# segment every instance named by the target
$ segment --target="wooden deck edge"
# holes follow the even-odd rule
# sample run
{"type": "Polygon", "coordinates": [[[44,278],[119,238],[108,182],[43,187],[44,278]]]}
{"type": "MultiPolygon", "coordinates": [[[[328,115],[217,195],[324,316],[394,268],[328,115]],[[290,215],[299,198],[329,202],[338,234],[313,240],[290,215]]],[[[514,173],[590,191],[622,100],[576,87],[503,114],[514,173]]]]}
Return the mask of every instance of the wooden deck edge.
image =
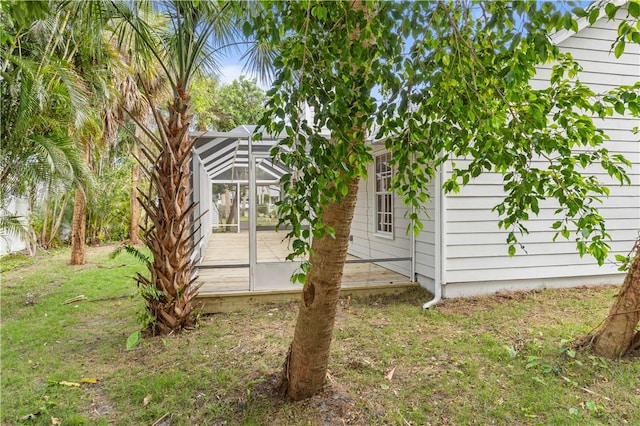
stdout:
{"type": "MultiPolygon", "coordinates": [[[[198,295],[195,301],[196,308],[205,314],[220,313],[236,311],[248,306],[277,302],[287,302],[299,300],[302,287],[288,290],[249,291],[214,293],[202,293],[198,295]]],[[[383,294],[395,294],[419,287],[419,283],[410,283],[388,284],[366,284],[354,286],[346,286],[341,289],[341,296],[367,296],[383,294]]]]}

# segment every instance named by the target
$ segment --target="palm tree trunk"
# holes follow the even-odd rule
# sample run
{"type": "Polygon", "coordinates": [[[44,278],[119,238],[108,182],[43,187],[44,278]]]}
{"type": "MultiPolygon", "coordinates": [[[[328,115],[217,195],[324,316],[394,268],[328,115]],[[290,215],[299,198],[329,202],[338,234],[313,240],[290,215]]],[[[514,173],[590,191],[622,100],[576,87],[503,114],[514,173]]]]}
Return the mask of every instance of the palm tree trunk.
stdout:
{"type": "Polygon", "coordinates": [[[46,243],[47,239],[48,241],[47,234],[50,211],[50,195],[47,194],[44,200],[44,211],[43,215],[42,228],[40,234],[40,241],[43,248],[48,249],[48,243],[46,243]]]}
{"type": "Polygon", "coordinates": [[[306,399],[320,391],[325,381],[327,370],[331,343],[343,271],[347,253],[350,230],[356,203],[359,178],[350,183],[347,194],[342,200],[325,206],[322,216],[323,223],[335,229],[335,239],[328,235],[313,240],[310,261],[311,265],[303,292],[293,339],[285,362],[279,389],[294,400],[306,399]]]}
{"type": "MultiPolygon", "coordinates": [[[[72,226],[71,256],[70,265],[85,265],[86,243],[86,196],[84,188],[78,185],[75,192],[75,196],[73,213],[72,226]]],[[[90,159],[89,147],[87,141],[83,141],[83,154],[85,162],[88,166],[90,159]]]]}
{"type": "Polygon", "coordinates": [[[71,256],[70,265],[85,265],[86,239],[86,216],[85,209],[86,199],[84,191],[82,187],[78,186],[75,192],[72,226],[72,239],[71,256]]]}
{"type": "Polygon", "coordinates": [[[152,331],[164,334],[194,326],[195,320],[193,313],[193,304],[198,288],[194,283],[192,253],[198,242],[194,242],[191,215],[195,206],[191,199],[190,181],[192,172],[190,166],[193,141],[189,139],[188,130],[190,117],[187,106],[188,94],[179,88],[178,95],[169,107],[169,116],[167,121],[156,111],[156,120],[162,128],[160,152],[150,173],[150,179],[157,196],[157,201],[146,199],[142,206],[153,226],[142,237],[154,256],[149,265],[151,280],[139,275],[138,280],[144,286],[149,286],[157,290],[144,295],[147,302],[147,308],[155,320],[152,331]]]}
{"type": "Polygon", "coordinates": [[[637,329],[640,319],[640,251],[635,257],[627,273],[626,277],[606,320],[592,336],[588,336],[584,340],[592,345],[593,351],[598,355],[611,359],[617,359],[640,347],[640,333],[637,329]]]}
{"type": "MultiPolygon", "coordinates": [[[[59,229],[61,225],[64,215],[68,200],[68,196],[64,195],[61,204],[60,209],[57,213],[57,218],[56,216],[55,222],[52,226],[47,243],[47,247],[50,247],[54,239],[57,235],[59,229]]],[[[55,217],[56,211],[56,205],[54,205],[54,210],[53,212],[55,217]]]]}
{"type": "MultiPolygon", "coordinates": [[[[130,202],[130,210],[129,235],[131,244],[136,245],[140,244],[140,226],[141,208],[138,200],[139,192],[139,187],[141,183],[141,167],[137,160],[132,167],[131,183],[130,202]]],[[[141,140],[143,132],[140,131],[138,126],[136,126],[136,141],[141,140]]],[[[137,144],[133,146],[134,156],[139,159],[138,149],[137,144]]]]}

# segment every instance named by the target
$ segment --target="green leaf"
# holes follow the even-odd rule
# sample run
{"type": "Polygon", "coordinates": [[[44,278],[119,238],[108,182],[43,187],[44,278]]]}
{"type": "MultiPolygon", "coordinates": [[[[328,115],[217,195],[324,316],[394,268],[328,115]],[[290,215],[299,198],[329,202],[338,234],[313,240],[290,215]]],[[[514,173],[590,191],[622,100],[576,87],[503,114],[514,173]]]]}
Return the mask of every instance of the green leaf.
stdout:
{"type": "Polygon", "coordinates": [[[579,29],[578,22],[576,20],[572,19],[571,24],[571,30],[576,33],[580,30],[579,29]]]}
{"type": "Polygon", "coordinates": [[[126,341],[126,348],[127,350],[131,350],[137,346],[142,342],[142,334],[139,330],[129,335],[126,341]]]}
{"type": "Polygon", "coordinates": [[[624,40],[620,40],[615,46],[614,54],[616,58],[618,58],[624,53],[625,47],[625,42],[624,40]]]}
{"type": "Polygon", "coordinates": [[[615,106],[614,107],[615,111],[622,115],[623,115],[625,111],[625,107],[623,103],[621,102],[616,102],[615,106]]]}
{"type": "Polygon", "coordinates": [[[619,262],[625,262],[629,260],[630,259],[626,256],[620,254],[616,254],[615,256],[615,260],[619,262]]]}
{"type": "Polygon", "coordinates": [[[605,12],[607,16],[609,19],[613,19],[618,9],[619,8],[614,5],[615,4],[609,3],[605,5],[605,12]]]}
{"type": "Polygon", "coordinates": [[[508,252],[509,256],[513,257],[516,253],[516,249],[514,245],[510,245],[508,248],[508,252]]]}
{"type": "Polygon", "coordinates": [[[628,11],[630,15],[636,18],[640,18],[640,3],[637,3],[633,1],[631,1],[628,5],[628,11]]]}
{"type": "Polygon", "coordinates": [[[242,30],[245,37],[248,37],[252,35],[253,29],[251,23],[247,21],[245,21],[245,22],[243,25],[242,30]]]}
{"type": "Polygon", "coordinates": [[[327,8],[322,6],[316,6],[315,8],[314,6],[313,12],[315,15],[315,17],[321,20],[326,20],[327,16],[327,8]]]}

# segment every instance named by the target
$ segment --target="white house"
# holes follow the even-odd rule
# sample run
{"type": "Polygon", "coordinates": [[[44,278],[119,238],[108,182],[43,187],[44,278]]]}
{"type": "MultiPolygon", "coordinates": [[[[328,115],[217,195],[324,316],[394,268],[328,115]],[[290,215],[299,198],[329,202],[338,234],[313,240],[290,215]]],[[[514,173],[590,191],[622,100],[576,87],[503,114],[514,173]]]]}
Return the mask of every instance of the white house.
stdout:
{"type": "MultiPolygon", "coordinates": [[[[519,252],[513,257],[508,256],[505,231],[498,229],[498,215],[490,210],[504,198],[502,175],[486,173],[455,194],[442,194],[441,185],[451,174],[450,163],[440,170],[429,188],[433,197],[427,208],[423,231],[417,236],[407,232],[406,208],[399,197],[389,192],[388,180],[394,172],[388,163],[390,154],[384,150],[384,143],[373,143],[375,160],[368,170],[369,179],[361,182],[351,233],[347,266],[367,275],[366,284],[399,284],[416,281],[436,294],[435,303],[440,296],[453,297],[487,293],[509,289],[521,289],[621,282],[623,276],[612,263],[600,267],[589,257],[579,258],[573,241],[552,241],[553,208],[549,206],[526,223],[530,234],[521,238],[528,253],[519,252]]],[[[211,182],[235,185],[237,193],[244,184],[247,194],[257,194],[260,186],[278,185],[279,178],[290,171],[283,164],[272,162],[269,152],[281,137],[253,140],[254,126],[242,126],[230,132],[196,134],[193,163],[193,198],[198,204],[193,218],[202,216],[194,237],[202,240],[196,254],[200,269],[215,268],[215,275],[222,275],[221,270],[228,271],[229,280],[240,281],[240,272],[233,274],[242,269],[242,285],[250,291],[287,288],[288,278],[297,266],[295,262],[261,260],[273,247],[259,246],[255,196],[250,198],[246,254],[241,258],[208,265],[205,253],[211,245],[221,248],[220,256],[231,250],[221,234],[211,235],[212,216],[206,207],[211,205],[211,182]]],[[[593,171],[604,182],[611,183],[611,193],[600,209],[613,240],[611,244],[613,253],[628,253],[640,230],[640,143],[631,130],[640,124],[640,120],[616,115],[599,123],[611,138],[607,145],[610,151],[623,153],[634,164],[629,173],[631,186],[619,186],[602,171],[593,171]]],[[[617,23],[601,19],[592,26],[581,20],[578,33],[560,32],[553,39],[563,49],[570,52],[585,67],[579,78],[598,92],[640,80],[640,46],[628,46],[625,54],[617,60],[610,50],[617,33],[617,23]]],[[[541,67],[533,83],[542,87],[548,84],[549,66],[541,67]]]]}
{"type": "MultiPolygon", "coordinates": [[[[358,202],[353,223],[349,254],[366,258],[412,258],[412,262],[387,262],[383,265],[414,279],[438,296],[453,297],[492,293],[496,291],[622,282],[623,276],[612,263],[599,267],[591,257],[580,258],[576,251],[575,242],[563,240],[552,241],[553,207],[542,208],[538,217],[533,216],[527,224],[530,234],[521,238],[528,253],[518,252],[513,258],[508,255],[506,241],[507,232],[498,228],[498,215],[490,210],[504,198],[501,175],[491,173],[484,174],[457,193],[445,195],[438,189],[451,172],[451,164],[441,169],[431,187],[432,201],[427,207],[428,215],[424,230],[416,237],[407,234],[407,220],[401,198],[386,192],[385,180],[393,171],[386,164],[388,154],[382,144],[374,147],[375,163],[370,166],[368,173],[369,179],[361,183],[358,202]]],[[[615,116],[598,122],[611,138],[606,145],[610,151],[624,154],[634,165],[628,172],[632,182],[630,186],[620,186],[603,171],[593,171],[602,182],[610,183],[611,193],[600,208],[612,238],[611,246],[613,253],[627,254],[631,249],[640,229],[640,140],[632,131],[640,122],[637,118],[615,116]]],[[[632,84],[640,80],[640,45],[628,45],[625,53],[617,60],[610,48],[616,37],[618,22],[602,18],[591,26],[581,19],[578,33],[563,31],[554,36],[554,42],[564,51],[570,52],[585,70],[578,77],[597,93],[625,84],[632,84]]],[[[540,67],[533,84],[541,87],[546,86],[551,67],[540,67]]]]}

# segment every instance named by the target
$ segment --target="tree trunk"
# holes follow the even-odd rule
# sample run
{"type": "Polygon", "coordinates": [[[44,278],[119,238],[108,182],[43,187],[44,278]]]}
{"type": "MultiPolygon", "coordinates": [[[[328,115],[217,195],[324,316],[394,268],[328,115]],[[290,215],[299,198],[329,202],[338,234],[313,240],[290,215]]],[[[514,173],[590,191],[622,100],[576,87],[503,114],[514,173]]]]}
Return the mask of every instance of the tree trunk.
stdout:
{"type": "Polygon", "coordinates": [[[51,197],[47,194],[44,200],[44,209],[42,227],[40,235],[40,240],[39,238],[41,244],[44,249],[48,249],[49,247],[47,235],[48,225],[49,219],[50,203],[51,197]]]}
{"type": "MultiPolygon", "coordinates": [[[[229,225],[233,224],[235,216],[236,216],[237,212],[237,206],[239,194],[237,192],[232,200],[232,202],[231,207],[227,219],[226,224],[229,225]]],[[[231,232],[231,228],[232,227],[228,226],[225,228],[225,232],[231,232]]],[[[239,222],[239,216],[238,218],[238,224],[239,222]]]]}
{"type": "MultiPolygon", "coordinates": [[[[72,224],[72,237],[71,256],[70,265],[85,265],[86,243],[86,214],[85,210],[86,204],[86,196],[84,188],[83,189],[79,184],[75,191],[75,195],[72,224]]],[[[85,164],[89,164],[90,156],[88,142],[84,140],[83,147],[85,164]]]]}
{"type": "Polygon", "coordinates": [[[82,187],[79,186],[76,188],[75,195],[72,224],[72,238],[71,256],[70,265],[85,265],[86,239],[86,217],[85,208],[86,200],[84,191],[82,187]]]}
{"type": "MultiPolygon", "coordinates": [[[[130,204],[129,236],[131,244],[136,245],[140,244],[140,226],[141,208],[138,200],[139,194],[139,187],[141,183],[141,167],[137,160],[135,161],[132,167],[131,181],[130,204]]],[[[139,141],[143,136],[143,132],[136,125],[136,141],[139,141]]],[[[137,142],[133,147],[134,154],[136,158],[140,158],[138,151],[137,142]]]]}
{"type": "MultiPolygon", "coordinates": [[[[51,248],[53,241],[57,234],[62,222],[66,208],[68,200],[67,195],[63,196],[59,212],[57,212],[57,216],[53,225],[50,232],[49,237],[47,241],[47,246],[51,248]]],[[[54,206],[54,216],[56,213],[56,208],[57,202],[54,206]]]]}
{"type": "Polygon", "coordinates": [[[293,339],[285,364],[279,389],[295,401],[310,397],[320,391],[325,381],[335,318],[348,246],[348,241],[356,202],[359,178],[349,184],[348,194],[340,201],[324,207],[322,218],[323,223],[335,229],[335,239],[328,235],[313,240],[312,245],[311,265],[303,292],[293,339]]]}
{"type": "MultiPolygon", "coordinates": [[[[156,121],[161,129],[161,140],[158,146],[160,152],[149,175],[157,200],[143,196],[144,201],[142,205],[152,225],[144,234],[143,239],[153,255],[149,268],[151,280],[139,274],[137,278],[143,289],[142,293],[147,303],[147,309],[155,320],[150,326],[154,332],[165,334],[194,326],[195,322],[193,301],[199,288],[194,283],[192,254],[198,242],[194,241],[191,215],[195,206],[191,199],[191,153],[194,141],[189,139],[188,131],[190,116],[188,112],[188,94],[178,87],[178,95],[169,106],[169,117],[165,120],[159,111],[154,112],[156,121]],[[154,290],[145,292],[144,286],[154,290]]],[[[150,157],[150,153],[146,151],[145,156],[150,157]]]]}
{"type": "Polygon", "coordinates": [[[637,329],[640,319],[640,252],[637,252],[625,278],[624,282],[608,315],[604,322],[592,336],[588,336],[585,340],[592,344],[593,351],[598,355],[611,359],[617,359],[640,347],[640,333],[637,329]]]}

